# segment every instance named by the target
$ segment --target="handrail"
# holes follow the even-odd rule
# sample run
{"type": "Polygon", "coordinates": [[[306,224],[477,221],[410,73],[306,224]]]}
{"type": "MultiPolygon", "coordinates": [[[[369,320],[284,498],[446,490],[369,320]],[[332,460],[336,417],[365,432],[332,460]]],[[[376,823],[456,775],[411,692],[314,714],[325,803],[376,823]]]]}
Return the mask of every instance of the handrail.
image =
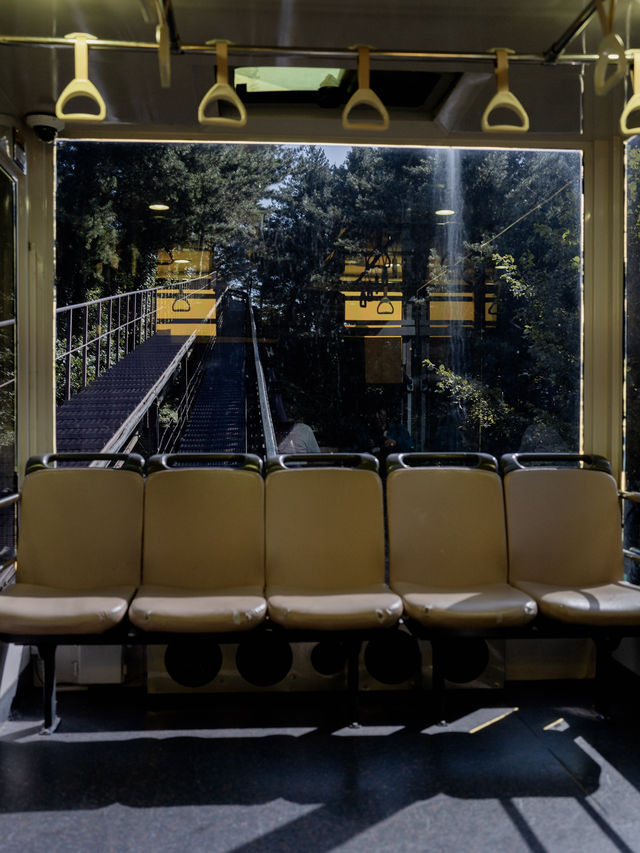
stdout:
{"type": "Polygon", "coordinates": [[[97,304],[111,301],[136,295],[157,291],[165,288],[170,285],[161,285],[155,287],[126,292],[96,299],[80,303],[58,307],[56,309],[56,314],[73,309],[81,308],[97,304]]]}
{"type": "Polygon", "coordinates": [[[20,500],[20,493],[12,493],[12,494],[0,497],[0,509],[10,506],[19,502],[20,500]]]}
{"type": "MultiPolygon", "coordinates": [[[[0,589],[2,589],[10,583],[15,576],[16,572],[15,537],[15,532],[16,512],[14,509],[13,514],[14,536],[9,538],[9,543],[5,539],[2,543],[3,546],[8,546],[5,558],[0,565],[0,589]]],[[[7,509],[19,503],[21,498],[20,494],[16,492],[0,497],[0,510],[7,509]]]]}
{"type": "Polygon", "coordinates": [[[265,447],[265,454],[268,459],[277,455],[277,445],[269,403],[266,383],[260,357],[259,352],[255,319],[252,305],[249,299],[248,303],[255,367],[258,389],[259,402],[263,431],[265,447]]]}

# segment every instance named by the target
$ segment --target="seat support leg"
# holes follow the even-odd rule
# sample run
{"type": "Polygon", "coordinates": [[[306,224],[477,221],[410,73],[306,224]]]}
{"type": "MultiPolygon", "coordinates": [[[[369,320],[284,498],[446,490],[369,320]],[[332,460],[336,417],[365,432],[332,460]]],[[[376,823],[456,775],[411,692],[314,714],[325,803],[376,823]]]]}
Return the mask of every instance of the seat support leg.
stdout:
{"type": "Polygon", "coordinates": [[[361,646],[361,642],[358,638],[347,641],[347,688],[349,700],[349,725],[352,727],[359,727],[359,701],[358,696],[359,674],[359,663],[361,646]]]}
{"type": "Polygon", "coordinates": [[[611,676],[612,660],[612,655],[620,642],[617,638],[607,635],[599,635],[594,638],[596,653],[595,692],[594,706],[596,711],[602,718],[607,719],[611,716],[611,692],[613,680],[611,676]]]}
{"type": "Polygon", "coordinates": [[[50,734],[56,730],[60,722],[60,719],[57,714],[56,701],[56,680],[55,665],[56,645],[49,643],[38,644],[38,653],[43,663],[43,711],[44,717],[43,728],[40,733],[44,735],[50,734]]]}
{"type": "Polygon", "coordinates": [[[434,720],[439,725],[446,725],[445,692],[445,683],[442,656],[442,647],[441,641],[431,640],[432,658],[432,692],[434,720]]]}

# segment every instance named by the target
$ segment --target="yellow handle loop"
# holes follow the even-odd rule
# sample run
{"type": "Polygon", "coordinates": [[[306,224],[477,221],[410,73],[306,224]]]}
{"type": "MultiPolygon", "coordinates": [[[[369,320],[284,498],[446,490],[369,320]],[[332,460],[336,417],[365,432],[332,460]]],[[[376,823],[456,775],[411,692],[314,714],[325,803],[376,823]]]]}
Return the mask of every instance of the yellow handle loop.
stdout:
{"type": "Polygon", "coordinates": [[[496,57],[496,66],[494,70],[497,84],[497,91],[487,106],[482,116],[481,127],[484,132],[525,132],[529,130],[529,117],[523,106],[516,96],[509,90],[508,73],[508,55],[511,51],[506,48],[495,49],[496,57]],[[520,124],[490,124],[489,119],[492,112],[500,108],[506,109],[514,113],[516,117],[520,120],[520,124]]]}
{"type": "Polygon", "coordinates": [[[633,69],[631,73],[633,84],[633,94],[625,106],[620,118],[620,130],[623,135],[634,135],[640,133],[640,125],[633,127],[629,127],[629,117],[636,111],[640,111],[640,51],[633,51],[633,69]]]}
{"type": "Polygon", "coordinates": [[[352,130],[371,130],[375,131],[386,130],[389,125],[389,117],[388,112],[381,100],[370,87],[370,68],[369,47],[362,45],[357,46],[358,54],[358,87],[345,106],[342,115],[342,124],[345,129],[352,130]],[[380,121],[376,122],[370,121],[353,121],[349,119],[349,115],[356,106],[369,106],[380,116],[380,121]]]}
{"type": "Polygon", "coordinates": [[[246,108],[233,88],[228,84],[228,46],[231,42],[224,40],[213,40],[206,43],[216,45],[217,67],[217,73],[216,82],[203,97],[198,108],[198,121],[204,125],[241,127],[245,125],[247,121],[246,108]],[[238,113],[238,118],[231,118],[220,116],[206,116],[206,110],[213,102],[224,101],[232,105],[238,113]]]}
{"type": "Polygon", "coordinates": [[[71,33],[64,37],[74,42],[75,77],[65,88],[57,100],[55,109],[56,115],[59,119],[66,121],[103,121],[106,115],[106,107],[103,99],[98,90],[88,77],[88,40],[95,40],[96,37],[87,33],[71,33]],[[77,97],[83,97],[88,98],[98,105],[98,113],[93,113],[80,112],[76,113],[65,113],[64,109],[70,100],[77,97]]]}
{"type": "Polygon", "coordinates": [[[598,58],[596,62],[594,73],[594,90],[597,95],[603,95],[609,92],[627,73],[628,64],[625,54],[625,48],[622,39],[613,32],[613,28],[615,9],[615,0],[610,0],[609,13],[605,13],[603,0],[596,0],[597,9],[600,19],[603,36],[598,49],[598,58]],[[610,62],[615,62],[615,70],[607,78],[610,62]]]}

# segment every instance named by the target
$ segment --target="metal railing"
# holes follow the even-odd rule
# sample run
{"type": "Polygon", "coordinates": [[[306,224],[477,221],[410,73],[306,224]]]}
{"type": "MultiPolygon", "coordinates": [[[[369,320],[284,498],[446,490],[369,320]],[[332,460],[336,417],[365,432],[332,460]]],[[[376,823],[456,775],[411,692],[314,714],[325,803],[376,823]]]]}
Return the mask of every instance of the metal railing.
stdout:
{"type": "Polygon", "coordinates": [[[277,454],[277,445],[269,401],[266,381],[260,357],[253,307],[248,297],[248,303],[254,359],[254,364],[258,395],[260,415],[262,426],[265,454],[268,459],[277,454]]]}
{"type": "Polygon", "coordinates": [[[157,453],[175,452],[186,425],[187,424],[201,384],[204,372],[204,367],[209,349],[214,345],[215,338],[200,355],[195,366],[191,365],[190,353],[184,361],[181,394],[175,405],[175,420],[164,427],[160,424],[157,453]]]}
{"type": "Polygon", "coordinates": [[[56,332],[58,352],[56,358],[58,365],[63,367],[63,382],[58,381],[63,387],[62,399],[69,400],[73,394],[83,389],[91,382],[143,342],[155,334],[157,326],[157,292],[166,285],[125,293],[67,306],[56,309],[56,332]]]}
{"type": "Polygon", "coordinates": [[[20,494],[16,492],[2,495],[0,499],[0,531],[2,531],[2,540],[0,544],[0,590],[10,583],[15,576],[16,569],[15,546],[16,541],[17,509],[20,499],[20,494]],[[10,508],[14,508],[10,516],[4,512],[10,508]]]}
{"type": "MultiPolygon", "coordinates": [[[[134,432],[137,426],[153,405],[157,404],[162,392],[177,369],[191,350],[198,337],[198,330],[195,330],[184,342],[164,372],[150,388],[126,420],[103,448],[103,452],[117,452],[121,450],[134,432]]],[[[202,319],[204,323],[213,316],[219,305],[225,291],[216,299],[207,316],[202,319]]],[[[188,387],[184,392],[190,394],[188,387]]],[[[188,417],[188,410],[184,414],[188,417]]]]}

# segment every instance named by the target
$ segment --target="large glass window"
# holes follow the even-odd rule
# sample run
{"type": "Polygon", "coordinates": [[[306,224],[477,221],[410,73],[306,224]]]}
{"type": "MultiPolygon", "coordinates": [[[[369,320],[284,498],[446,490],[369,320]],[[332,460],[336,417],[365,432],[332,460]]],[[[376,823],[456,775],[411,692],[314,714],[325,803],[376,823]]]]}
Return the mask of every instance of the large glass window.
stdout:
{"type": "Polygon", "coordinates": [[[251,294],[279,441],[296,421],[310,426],[320,449],[374,451],[382,457],[390,450],[479,450],[497,454],[520,450],[579,450],[580,438],[582,266],[581,223],[582,159],[577,151],[263,145],[168,145],[64,142],[58,145],[58,302],[60,306],[173,281],[178,296],[171,303],[184,311],[184,286],[188,277],[211,276],[218,294],[227,286],[251,294]]]}

